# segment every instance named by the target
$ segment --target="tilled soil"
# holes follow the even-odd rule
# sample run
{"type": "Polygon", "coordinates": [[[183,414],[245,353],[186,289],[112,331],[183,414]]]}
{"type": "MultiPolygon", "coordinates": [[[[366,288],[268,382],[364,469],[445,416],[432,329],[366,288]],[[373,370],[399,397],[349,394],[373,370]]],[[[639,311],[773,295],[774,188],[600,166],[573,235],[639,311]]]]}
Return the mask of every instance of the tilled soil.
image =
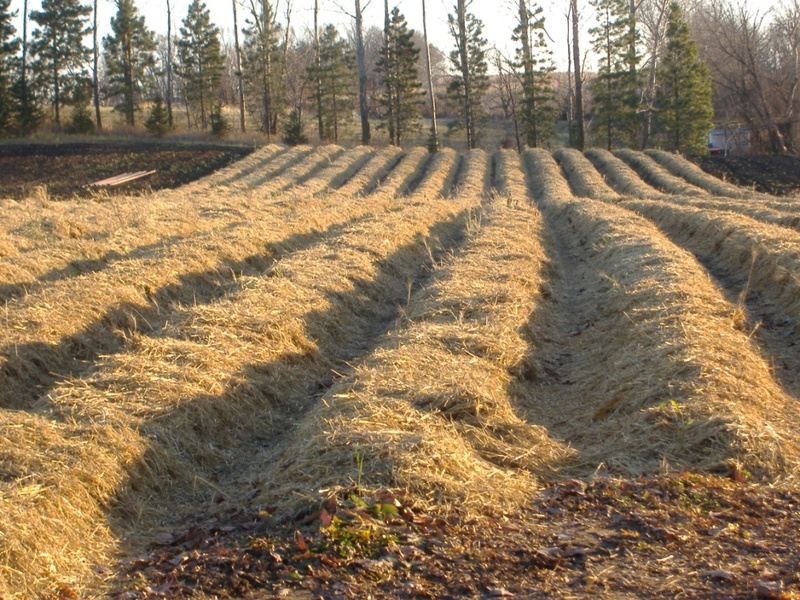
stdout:
{"type": "Polygon", "coordinates": [[[30,144],[14,143],[0,144],[0,198],[21,199],[31,194],[35,188],[45,185],[49,198],[87,197],[97,193],[100,188],[88,187],[91,183],[125,173],[144,171],[157,171],[151,175],[111,188],[102,188],[113,193],[131,193],[177,187],[210,173],[248,154],[253,148],[208,143],[188,144],[142,140],[135,141],[84,143],[44,143],[30,144]]]}
{"type": "Polygon", "coordinates": [[[780,196],[795,195],[800,188],[800,157],[792,155],[755,155],[751,156],[711,156],[699,157],[695,159],[698,165],[707,172],[742,187],[752,188],[757,191],[780,196]]]}

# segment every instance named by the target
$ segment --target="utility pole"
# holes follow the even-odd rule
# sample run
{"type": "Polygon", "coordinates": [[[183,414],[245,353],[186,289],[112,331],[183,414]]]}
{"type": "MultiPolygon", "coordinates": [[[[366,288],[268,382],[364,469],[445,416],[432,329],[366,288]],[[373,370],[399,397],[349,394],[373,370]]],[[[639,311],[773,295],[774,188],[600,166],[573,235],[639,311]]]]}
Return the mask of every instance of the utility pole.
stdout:
{"type": "Polygon", "coordinates": [[[435,94],[433,84],[430,45],[428,40],[426,11],[426,0],[422,0],[423,33],[425,46],[427,69],[427,76],[432,115],[431,140],[429,146],[432,151],[437,151],[439,147],[435,94]]]}
{"type": "Polygon", "coordinates": [[[239,43],[238,26],[237,11],[236,4],[237,0],[232,0],[234,32],[236,63],[236,74],[238,82],[239,107],[240,119],[240,128],[242,133],[246,132],[245,119],[245,106],[244,97],[243,76],[241,64],[241,51],[239,43]]]}

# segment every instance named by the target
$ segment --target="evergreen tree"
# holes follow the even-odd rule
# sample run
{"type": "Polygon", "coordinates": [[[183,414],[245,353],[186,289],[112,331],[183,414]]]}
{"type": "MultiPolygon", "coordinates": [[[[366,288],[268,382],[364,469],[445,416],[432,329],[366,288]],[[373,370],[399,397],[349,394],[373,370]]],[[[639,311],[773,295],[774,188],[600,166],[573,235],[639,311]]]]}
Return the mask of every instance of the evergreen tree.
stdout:
{"type": "Polygon", "coordinates": [[[540,6],[532,11],[527,0],[519,0],[519,22],[514,31],[513,39],[520,42],[520,46],[517,50],[517,68],[521,69],[523,101],[522,106],[522,122],[525,133],[526,142],[529,147],[538,147],[546,144],[553,134],[556,115],[555,95],[552,86],[551,74],[556,69],[552,59],[552,53],[547,47],[544,35],[544,18],[540,16],[543,10],[540,6]]]}
{"type": "Polygon", "coordinates": [[[489,87],[487,52],[487,42],[482,36],[482,22],[471,13],[466,12],[471,0],[458,0],[455,6],[456,14],[448,14],[448,23],[457,47],[451,53],[450,58],[456,72],[448,88],[448,94],[459,108],[467,136],[467,144],[470,149],[477,147],[478,125],[483,115],[482,98],[489,87]]]}
{"type": "Polygon", "coordinates": [[[713,110],[711,80],[707,67],[699,58],[696,44],[690,35],[689,27],[683,18],[678,4],[674,2],[671,6],[666,37],[666,49],[657,73],[660,86],[656,98],[657,129],[666,136],[665,145],[668,150],[700,154],[707,150],[708,134],[712,127],[713,110]]]}
{"type": "Polygon", "coordinates": [[[221,53],[221,47],[218,28],[211,23],[210,13],[205,4],[199,0],[193,0],[189,7],[187,16],[180,29],[181,37],[177,44],[180,65],[177,73],[184,79],[187,106],[199,113],[201,128],[206,129],[208,122],[208,112],[219,89],[224,63],[224,58],[221,53]]]}
{"type": "Polygon", "coordinates": [[[284,131],[283,142],[290,146],[294,146],[308,143],[308,138],[304,130],[304,125],[302,120],[302,116],[299,110],[295,108],[290,113],[287,121],[284,127],[284,131]]]}
{"type": "Polygon", "coordinates": [[[386,33],[386,43],[377,62],[377,68],[384,90],[380,100],[386,111],[381,119],[379,127],[388,130],[391,145],[399,145],[409,132],[418,129],[421,115],[421,106],[424,94],[419,78],[417,67],[420,51],[414,44],[412,39],[414,31],[408,29],[405,17],[400,13],[398,8],[394,8],[391,13],[386,33]]]}
{"type": "Polygon", "coordinates": [[[282,28],[277,22],[274,4],[271,0],[252,0],[250,4],[250,15],[246,22],[248,26],[244,31],[244,43],[242,61],[243,76],[248,94],[252,97],[251,109],[258,111],[261,123],[261,131],[267,134],[268,141],[277,133],[278,116],[283,106],[282,67],[284,45],[281,38],[282,28]]]}
{"type": "Polygon", "coordinates": [[[341,127],[352,115],[354,104],[354,63],[355,59],[347,41],[341,38],[335,26],[329,24],[324,29],[319,39],[319,53],[318,64],[311,67],[308,72],[312,80],[318,80],[320,87],[319,92],[321,103],[322,141],[338,142],[341,127]]]}
{"type": "Polygon", "coordinates": [[[92,94],[90,84],[87,80],[83,85],[78,86],[74,89],[72,97],[72,111],[69,123],[66,130],[68,134],[87,134],[92,133],[95,129],[95,123],[92,116],[90,105],[92,94]]]}
{"type": "Polygon", "coordinates": [[[164,100],[159,93],[153,100],[148,117],[144,123],[145,128],[151,133],[158,137],[162,137],[168,133],[170,129],[168,112],[164,100]]]}
{"type": "Polygon", "coordinates": [[[147,69],[155,66],[156,62],[154,54],[156,48],[155,35],[146,27],[144,17],[140,16],[133,0],[116,0],[117,14],[111,21],[112,34],[103,39],[108,80],[107,95],[119,99],[115,109],[123,114],[127,125],[134,126],[142,85],[147,69]]]}
{"type": "Polygon", "coordinates": [[[639,105],[637,66],[638,60],[635,50],[636,42],[635,37],[636,31],[629,5],[627,0],[594,0],[592,4],[597,12],[598,26],[590,30],[593,40],[593,48],[600,58],[597,77],[591,84],[594,102],[594,117],[593,128],[602,138],[604,144],[609,150],[616,145],[633,145],[638,131],[638,119],[637,112],[639,105]]]}
{"type": "Polygon", "coordinates": [[[225,136],[230,129],[230,125],[222,112],[222,105],[220,101],[217,101],[212,107],[209,116],[209,122],[212,135],[219,138],[225,136]]]}
{"type": "Polygon", "coordinates": [[[92,10],[90,6],[81,5],[78,0],[42,0],[40,11],[31,11],[30,18],[40,27],[33,31],[33,41],[31,45],[31,52],[35,60],[33,68],[37,75],[37,82],[41,89],[46,90],[51,95],[55,124],[60,125],[60,109],[72,92],[74,85],[84,78],[90,51],[81,44],[84,37],[89,31],[88,20],[92,10]]]}
{"type": "Polygon", "coordinates": [[[17,13],[9,12],[10,0],[0,0],[0,137],[7,135],[13,130],[13,104],[12,91],[13,75],[17,68],[16,54],[19,48],[19,41],[13,38],[15,31],[11,21],[17,13]]]}

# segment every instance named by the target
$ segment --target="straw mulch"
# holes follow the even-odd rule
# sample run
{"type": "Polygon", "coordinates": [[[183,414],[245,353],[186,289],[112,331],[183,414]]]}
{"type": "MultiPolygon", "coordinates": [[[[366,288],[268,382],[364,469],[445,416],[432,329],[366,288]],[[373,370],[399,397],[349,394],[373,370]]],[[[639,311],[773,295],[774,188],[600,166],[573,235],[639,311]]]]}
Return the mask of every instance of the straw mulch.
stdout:
{"type": "MultiPolygon", "coordinates": [[[[4,591],[22,591],[24,597],[52,593],[60,584],[73,589],[101,585],[92,565],[106,561],[124,538],[153,531],[160,522],[207,507],[215,496],[236,497],[247,490],[221,487],[239,462],[279,441],[314,398],[370,346],[373,337],[388,325],[416,280],[430,268],[432,258],[452,247],[465,226],[465,211],[480,201],[476,196],[458,200],[419,202],[394,199],[394,187],[366,200],[330,194],[324,200],[297,196],[297,202],[260,209],[243,199],[254,218],[241,228],[184,246],[174,245],[166,256],[126,263],[76,282],[59,282],[12,308],[3,335],[7,361],[24,359],[33,370],[39,360],[62,371],[64,378],[48,382],[49,392],[21,410],[0,410],[4,430],[15,433],[0,438],[0,455],[6,476],[0,483],[0,530],[4,532],[1,569],[4,591]],[[91,350],[88,364],[73,369],[60,366],[76,359],[76,342],[91,350]],[[19,323],[32,323],[36,323],[15,346],[19,323]],[[28,353],[23,359],[12,353],[15,347],[28,353]]],[[[445,187],[448,172],[428,177],[432,189],[445,187]]],[[[396,177],[401,184],[419,172],[411,165],[396,177]]],[[[14,374],[20,391],[27,390],[24,369],[14,374]]],[[[4,389],[6,406],[20,400],[4,389]]]]}
{"type": "Polygon", "coordinates": [[[646,220],[611,204],[550,198],[541,205],[560,244],[556,251],[564,278],[554,281],[554,300],[540,320],[559,327],[557,336],[549,329],[533,336],[544,341],[541,350],[546,376],[529,387],[529,416],[577,448],[578,474],[586,475],[598,469],[631,476],[656,472],[665,467],[696,468],[729,473],[745,469],[764,479],[785,476],[796,472],[800,452],[792,432],[798,416],[795,402],[782,391],[757,349],[732,320],[736,307],[726,300],[693,257],[673,244],[646,220]]]}
{"type": "Polygon", "coordinates": [[[333,186],[341,196],[364,195],[374,190],[377,186],[399,163],[405,156],[401,149],[395,146],[388,146],[377,153],[356,172],[351,174],[346,180],[339,182],[333,186]]]}
{"type": "Polygon", "coordinates": [[[591,162],[579,150],[565,148],[554,151],[553,155],[561,167],[575,195],[582,197],[602,199],[617,199],[620,195],[610,187],[591,162]]]}
{"type": "Polygon", "coordinates": [[[685,195],[705,195],[706,191],[673,174],[650,157],[642,152],[626,149],[618,149],[613,153],[629,165],[648,183],[658,189],[670,194],[685,195]]]}
{"type": "MultiPolygon", "coordinates": [[[[334,385],[301,424],[289,443],[262,457],[249,471],[251,477],[263,476],[262,502],[270,503],[292,498],[314,498],[320,488],[330,493],[358,484],[363,488],[398,487],[409,490],[417,502],[430,504],[427,508],[519,505],[528,498],[538,474],[551,474],[570,456],[570,449],[549,438],[546,431],[521,419],[518,401],[511,393],[513,379],[537,372],[535,350],[523,333],[551,274],[541,246],[542,221],[535,210],[508,199],[518,190],[510,172],[520,173],[516,154],[504,151],[498,159],[498,176],[508,195],[497,196],[480,215],[470,218],[469,236],[463,250],[435,270],[434,283],[413,294],[394,330],[345,378],[334,385]]],[[[467,185],[461,186],[461,195],[472,193],[467,185]]]]}
{"type": "Polygon", "coordinates": [[[643,198],[661,197],[663,194],[658,190],[644,182],[636,172],[624,162],[605,149],[593,148],[586,151],[585,155],[615,191],[624,196],[631,196],[643,198]]]}
{"type": "Polygon", "coordinates": [[[800,323],[800,233],[784,228],[762,223],[734,213],[703,210],[691,207],[658,202],[641,202],[629,201],[623,205],[651,219],[677,243],[686,247],[712,265],[719,276],[731,281],[741,290],[758,295],[769,302],[773,312],[800,323]]]}
{"type": "MultiPolygon", "coordinates": [[[[283,155],[289,151],[290,147],[270,144],[255,151],[246,157],[206,176],[188,184],[175,191],[177,193],[182,193],[190,190],[197,191],[214,186],[226,186],[236,182],[255,172],[262,171],[275,161],[282,160],[283,155]]],[[[163,191],[161,195],[169,194],[171,192],[163,191]]]]}
{"type": "Polygon", "coordinates": [[[768,203],[759,199],[739,200],[716,196],[671,196],[664,199],[664,201],[684,206],[688,206],[713,212],[730,212],[749,217],[756,220],[793,229],[800,230],[800,215],[793,211],[781,210],[770,207],[768,203]]]}
{"type": "Polygon", "coordinates": [[[703,171],[700,167],[678,154],[655,149],[644,150],[644,154],[651,158],[674,175],[686,181],[715,195],[734,198],[746,198],[760,196],[752,191],[748,191],[726,182],[703,171]]]}
{"type": "Polygon", "coordinates": [[[529,178],[528,186],[535,200],[549,201],[554,199],[572,198],[572,191],[560,168],[550,152],[542,149],[528,149],[522,154],[529,178]]]}

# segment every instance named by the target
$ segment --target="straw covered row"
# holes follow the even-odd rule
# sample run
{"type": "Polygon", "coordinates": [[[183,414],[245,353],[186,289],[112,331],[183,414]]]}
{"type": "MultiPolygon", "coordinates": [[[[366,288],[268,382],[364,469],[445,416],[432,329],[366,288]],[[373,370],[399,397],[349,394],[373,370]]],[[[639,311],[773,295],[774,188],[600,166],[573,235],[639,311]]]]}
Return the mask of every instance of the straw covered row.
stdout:
{"type": "Polygon", "coordinates": [[[655,149],[648,149],[643,152],[674,175],[686,181],[715,195],[736,198],[744,198],[753,197],[758,195],[726,182],[703,171],[700,167],[678,154],[655,149]]]}
{"type": "Polygon", "coordinates": [[[641,177],[644,181],[666,193],[681,195],[692,195],[705,194],[706,191],[673,174],[649,156],[642,152],[629,149],[618,149],[613,153],[633,168],[641,177]]]}
{"type": "Polygon", "coordinates": [[[585,155],[615,191],[624,196],[631,196],[643,198],[663,196],[661,192],[644,182],[638,174],[627,164],[607,150],[598,148],[593,148],[586,151],[585,155]]]}
{"type": "Polygon", "coordinates": [[[556,150],[553,154],[569,182],[572,189],[577,196],[604,199],[617,199],[620,195],[609,186],[591,162],[579,151],[575,149],[565,148],[556,150]]]}

